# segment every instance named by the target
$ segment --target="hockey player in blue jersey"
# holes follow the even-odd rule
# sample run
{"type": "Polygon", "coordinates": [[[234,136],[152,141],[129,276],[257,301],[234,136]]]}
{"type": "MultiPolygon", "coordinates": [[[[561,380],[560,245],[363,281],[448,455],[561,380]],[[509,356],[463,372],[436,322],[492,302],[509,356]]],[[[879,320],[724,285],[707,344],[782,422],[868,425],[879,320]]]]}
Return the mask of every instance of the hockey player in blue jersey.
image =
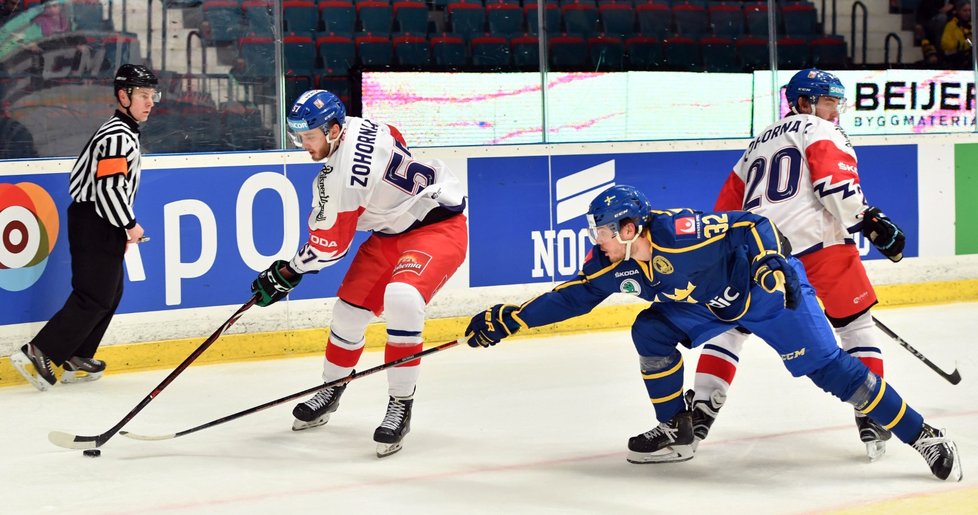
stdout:
{"type": "Polygon", "coordinates": [[[631,336],[639,356],[641,373],[660,425],[629,439],[627,460],[633,463],[681,462],[694,457],[691,415],[683,395],[683,358],[677,346],[695,347],[739,324],[774,347],[793,376],[808,376],[818,387],[851,404],[921,453],[934,475],[943,480],[960,481],[962,473],[956,446],[943,432],[932,427],[885,381],[868,370],[861,362],[839,349],[799,261],[791,256],[776,228],[764,217],[741,211],[705,213],[687,209],[653,210],[645,195],[631,186],[618,185],[603,191],[591,203],[587,214],[589,235],[595,245],[577,277],[521,305],[496,305],[473,317],[466,331],[470,345],[488,347],[524,328],[542,326],[587,313],[613,293],[629,293],[652,303],[632,324],[631,336]]]}

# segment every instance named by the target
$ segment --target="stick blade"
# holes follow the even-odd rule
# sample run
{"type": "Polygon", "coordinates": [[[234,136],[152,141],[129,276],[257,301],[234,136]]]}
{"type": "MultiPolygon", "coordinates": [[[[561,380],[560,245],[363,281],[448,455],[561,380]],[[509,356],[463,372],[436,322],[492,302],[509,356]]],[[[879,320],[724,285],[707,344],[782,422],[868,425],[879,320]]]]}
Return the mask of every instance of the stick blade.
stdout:
{"type": "Polygon", "coordinates": [[[945,377],[952,385],[956,385],[961,382],[961,377],[959,372],[956,367],[955,370],[949,375],[945,377]]]}
{"type": "Polygon", "coordinates": [[[147,441],[156,441],[172,439],[176,437],[176,433],[167,434],[163,435],[143,435],[126,431],[120,431],[119,434],[128,438],[136,440],[147,441]]]}
{"type": "Polygon", "coordinates": [[[98,437],[90,436],[79,436],[57,431],[51,431],[48,436],[49,441],[53,444],[60,447],[70,449],[81,450],[94,449],[100,446],[98,441],[98,437]]]}

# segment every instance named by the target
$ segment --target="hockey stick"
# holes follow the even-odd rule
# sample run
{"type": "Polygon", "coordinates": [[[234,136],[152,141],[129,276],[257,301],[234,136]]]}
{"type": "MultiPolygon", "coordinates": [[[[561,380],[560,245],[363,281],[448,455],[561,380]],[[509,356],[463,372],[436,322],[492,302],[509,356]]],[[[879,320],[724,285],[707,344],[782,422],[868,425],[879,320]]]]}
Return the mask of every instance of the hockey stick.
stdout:
{"type": "Polygon", "coordinates": [[[466,338],[447,342],[411,355],[358,372],[355,371],[348,376],[323,384],[318,385],[254,407],[184,430],[174,433],[159,435],[143,435],[121,430],[120,434],[134,440],[152,441],[167,440],[183,436],[237,419],[287,402],[316,392],[323,389],[348,383],[356,379],[411,361],[418,359],[426,355],[438,352],[455,346],[465,342],[466,338]]]}
{"type": "Polygon", "coordinates": [[[961,381],[961,377],[956,367],[950,374],[941,369],[908,343],[877,319],[873,316],[873,320],[877,327],[897,342],[931,369],[952,384],[956,385],[961,381]]]}
{"type": "Polygon", "coordinates": [[[51,431],[48,436],[49,441],[55,445],[70,449],[92,449],[100,447],[120,430],[126,424],[130,421],[181,373],[224,333],[227,329],[231,327],[243,313],[255,304],[258,299],[256,295],[243,305],[208,338],[179,365],[133,409],[115,425],[107,431],[97,436],[80,436],[58,431],[51,431]]]}

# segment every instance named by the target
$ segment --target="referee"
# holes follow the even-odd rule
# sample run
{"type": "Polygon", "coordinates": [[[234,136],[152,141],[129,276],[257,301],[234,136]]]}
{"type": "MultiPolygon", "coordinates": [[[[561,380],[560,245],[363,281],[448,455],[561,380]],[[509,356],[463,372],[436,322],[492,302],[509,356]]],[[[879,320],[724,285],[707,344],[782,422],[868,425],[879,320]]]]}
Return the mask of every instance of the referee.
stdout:
{"type": "Polygon", "coordinates": [[[115,74],[114,91],[117,104],[115,114],[97,130],[77,159],[70,175],[69,192],[73,200],[67,211],[68,234],[72,274],[72,292],[61,309],[50,319],[33,340],[11,356],[12,365],[33,385],[42,392],[56,383],[54,365],[65,367],[61,381],[67,383],[98,380],[105,370],[105,362],[93,358],[121,298],[123,290],[123,258],[128,245],[137,243],[144,233],[134,214],[133,203],[140,182],[141,160],[138,124],[147,120],[153,107],[161,98],[156,77],[146,66],[125,64],[115,74]]]}

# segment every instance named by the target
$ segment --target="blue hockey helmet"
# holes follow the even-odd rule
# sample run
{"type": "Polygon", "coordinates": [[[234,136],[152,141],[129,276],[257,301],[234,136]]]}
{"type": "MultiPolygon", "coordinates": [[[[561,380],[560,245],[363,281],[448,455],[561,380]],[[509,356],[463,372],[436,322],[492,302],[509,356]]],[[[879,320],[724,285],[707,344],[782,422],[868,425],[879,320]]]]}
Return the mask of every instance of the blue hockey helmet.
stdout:
{"type": "Polygon", "coordinates": [[[827,96],[840,99],[840,104],[845,105],[845,89],[839,78],[834,74],[814,68],[798,71],[790,80],[785,91],[786,98],[790,106],[797,107],[798,97],[809,97],[814,105],[820,96],[827,96]]]}
{"type": "Polygon", "coordinates": [[[621,241],[618,235],[623,220],[630,220],[636,225],[637,233],[641,233],[648,222],[650,217],[651,205],[647,198],[642,192],[631,186],[625,185],[615,185],[598,194],[590,203],[587,214],[589,239],[594,243],[598,242],[599,230],[606,228],[617,239],[621,241]]]}
{"type": "Polygon", "coordinates": [[[320,127],[324,133],[328,133],[331,120],[343,126],[345,122],[346,110],[344,104],[337,96],[327,90],[309,90],[304,93],[295,101],[287,116],[287,123],[290,135],[294,143],[298,146],[302,145],[301,140],[295,133],[308,131],[320,127]]]}

